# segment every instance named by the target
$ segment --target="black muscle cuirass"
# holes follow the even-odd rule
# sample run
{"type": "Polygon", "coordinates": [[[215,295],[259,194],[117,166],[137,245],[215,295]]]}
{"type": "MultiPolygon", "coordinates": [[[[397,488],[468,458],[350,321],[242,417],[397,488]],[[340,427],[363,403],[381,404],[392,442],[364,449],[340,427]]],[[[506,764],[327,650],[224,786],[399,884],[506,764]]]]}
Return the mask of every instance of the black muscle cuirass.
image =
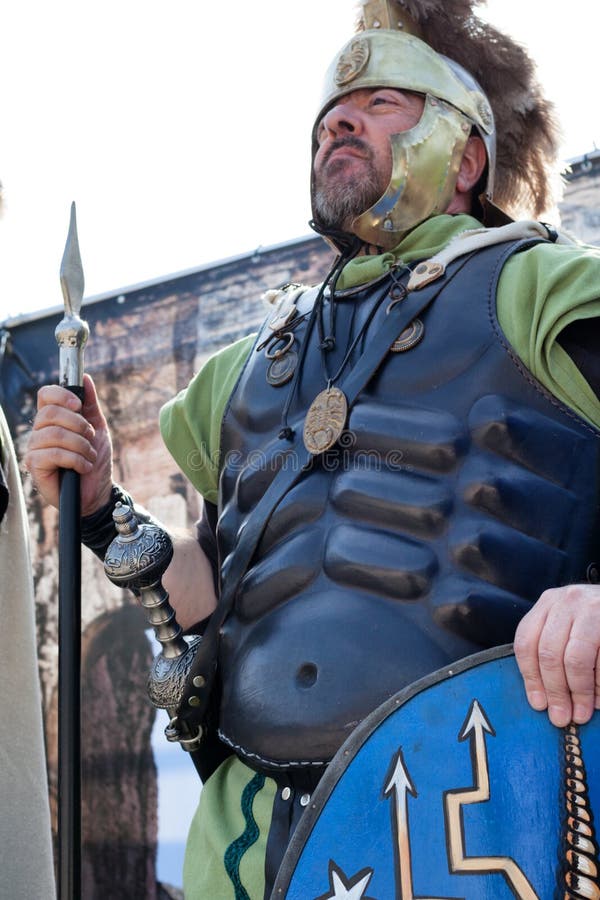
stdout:
{"type": "MultiPolygon", "coordinates": [[[[314,460],[279,503],[265,528],[222,632],[219,665],[223,688],[220,719],[220,736],[250,763],[267,767],[315,765],[327,762],[362,718],[405,685],[472,652],[511,641],[518,621],[546,588],[585,580],[587,567],[597,555],[599,508],[600,444],[598,432],[548,394],[512,353],[496,320],[495,301],[499,272],[515,245],[494,246],[449,266],[436,298],[421,317],[425,329],[422,341],[407,352],[390,352],[350,410],[346,430],[334,448],[314,460]]],[[[308,341],[301,373],[287,418],[295,433],[291,442],[279,436],[290,385],[269,385],[264,351],[254,349],[234,391],[223,421],[218,541],[221,561],[235,551],[237,536],[281,465],[293,466],[307,408],[341,364],[356,335],[363,334],[334,384],[339,386],[387,315],[389,280],[337,298],[335,313],[336,346],[324,366],[315,327],[310,335],[306,320],[295,330],[296,348],[308,341]]]]}

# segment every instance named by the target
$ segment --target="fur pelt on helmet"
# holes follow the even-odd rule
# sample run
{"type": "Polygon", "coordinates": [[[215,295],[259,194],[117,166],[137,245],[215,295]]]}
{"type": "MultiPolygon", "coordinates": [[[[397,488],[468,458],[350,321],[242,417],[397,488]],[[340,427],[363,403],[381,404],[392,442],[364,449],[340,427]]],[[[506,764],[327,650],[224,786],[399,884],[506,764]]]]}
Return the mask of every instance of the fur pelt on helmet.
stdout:
{"type": "Polygon", "coordinates": [[[497,137],[497,158],[494,203],[513,217],[539,217],[551,210],[558,201],[560,192],[558,160],[560,133],[553,104],[545,99],[537,79],[535,65],[523,46],[476,15],[474,9],[485,4],[485,0],[395,0],[407,31],[411,31],[411,21],[416,24],[414,31],[436,51],[455,60],[476,78],[489,100],[494,113],[497,137]]]}

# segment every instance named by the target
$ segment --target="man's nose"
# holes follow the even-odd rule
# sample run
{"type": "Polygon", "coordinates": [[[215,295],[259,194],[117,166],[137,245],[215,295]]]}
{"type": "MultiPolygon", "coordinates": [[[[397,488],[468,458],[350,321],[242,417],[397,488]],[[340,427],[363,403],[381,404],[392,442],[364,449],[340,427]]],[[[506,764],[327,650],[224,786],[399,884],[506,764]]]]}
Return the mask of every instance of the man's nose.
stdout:
{"type": "Polygon", "coordinates": [[[347,102],[342,102],[331,108],[326,114],[323,119],[323,124],[327,133],[335,137],[338,137],[345,134],[351,134],[355,135],[361,132],[362,128],[362,119],[360,111],[353,103],[347,102]]]}

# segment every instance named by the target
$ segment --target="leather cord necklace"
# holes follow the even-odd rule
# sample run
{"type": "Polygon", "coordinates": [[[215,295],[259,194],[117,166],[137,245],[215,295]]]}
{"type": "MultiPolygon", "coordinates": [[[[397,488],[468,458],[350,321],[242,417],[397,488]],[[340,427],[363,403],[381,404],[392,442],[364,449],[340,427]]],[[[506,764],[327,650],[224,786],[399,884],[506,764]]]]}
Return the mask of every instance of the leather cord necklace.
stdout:
{"type": "MultiPolygon", "coordinates": [[[[348,402],[345,394],[339,387],[335,386],[353,355],[356,349],[363,340],[384,299],[390,297],[390,305],[401,302],[407,295],[406,283],[412,270],[406,265],[402,269],[406,276],[401,280],[397,269],[391,269],[390,274],[393,284],[390,290],[386,284],[384,290],[379,293],[365,320],[350,344],[336,371],[330,375],[327,364],[327,354],[336,343],[333,334],[320,341],[321,361],[327,387],[317,395],[309,406],[304,423],[303,438],[306,449],[314,456],[318,455],[332,448],[339,439],[344,430],[348,414],[348,402]]],[[[320,338],[322,327],[322,309],[318,315],[317,320],[320,325],[320,338]]],[[[332,311],[335,300],[333,292],[330,300],[332,311]]],[[[332,333],[334,326],[334,314],[330,319],[332,333]]]]}
{"type": "Polygon", "coordinates": [[[313,329],[316,321],[322,353],[335,346],[335,339],[333,335],[334,325],[334,310],[333,306],[337,283],[346,264],[357,255],[362,245],[362,241],[355,239],[346,246],[343,251],[335,260],[326,277],[318,289],[317,295],[308,316],[308,322],[305,340],[302,345],[284,407],[282,413],[281,426],[278,438],[292,441],[294,437],[294,430],[288,425],[288,417],[292,402],[298,388],[300,375],[313,329]],[[322,318],[323,300],[328,285],[331,299],[330,328],[330,335],[325,338],[322,318]]]}

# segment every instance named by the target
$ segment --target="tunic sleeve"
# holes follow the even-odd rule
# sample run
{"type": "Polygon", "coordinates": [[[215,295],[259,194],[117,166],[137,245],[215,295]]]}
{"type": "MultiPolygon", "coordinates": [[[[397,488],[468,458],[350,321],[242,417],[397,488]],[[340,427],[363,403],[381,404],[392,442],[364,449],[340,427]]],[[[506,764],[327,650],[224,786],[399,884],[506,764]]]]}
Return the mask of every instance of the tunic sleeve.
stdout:
{"type": "Polygon", "coordinates": [[[204,498],[213,504],[217,502],[219,472],[221,421],[230,395],[248,356],[255,336],[249,336],[224,349],[211,357],[187,387],[161,409],[159,419],[161,433],[167,448],[185,475],[204,498]]]}
{"type": "Polygon", "coordinates": [[[503,270],[498,287],[497,312],[500,324],[509,342],[528,369],[553,395],[587,421],[600,428],[600,400],[594,374],[598,366],[589,358],[590,354],[598,356],[600,349],[586,346],[573,352],[573,335],[581,335],[587,328],[590,338],[597,333],[600,320],[600,249],[575,244],[541,244],[511,258],[503,270]]]}

